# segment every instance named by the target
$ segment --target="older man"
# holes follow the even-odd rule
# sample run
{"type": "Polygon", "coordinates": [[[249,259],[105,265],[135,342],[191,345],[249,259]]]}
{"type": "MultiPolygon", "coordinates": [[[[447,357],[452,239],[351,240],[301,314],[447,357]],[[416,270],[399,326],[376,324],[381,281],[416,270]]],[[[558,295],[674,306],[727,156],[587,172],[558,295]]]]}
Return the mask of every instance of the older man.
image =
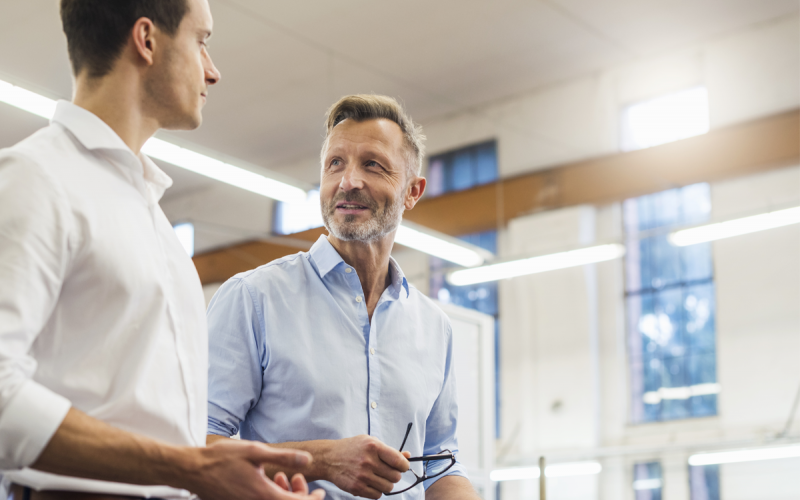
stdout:
{"type": "MultiPolygon", "coordinates": [[[[373,95],[356,95],[343,98],[330,109],[321,156],[321,211],[329,235],[321,237],[309,251],[289,256],[232,278],[218,291],[210,306],[209,443],[241,432],[241,437],[309,451],[314,457],[313,465],[285,472],[302,472],[333,499],[374,498],[397,491],[403,499],[477,499],[463,467],[456,461],[457,400],[452,355],[452,335],[449,321],[441,310],[409,283],[390,254],[403,211],[412,209],[423,194],[426,180],[419,176],[424,136],[394,99],[373,95]],[[436,456],[425,470],[419,456],[436,456]]],[[[269,475],[277,470],[267,465],[269,475]]]]}

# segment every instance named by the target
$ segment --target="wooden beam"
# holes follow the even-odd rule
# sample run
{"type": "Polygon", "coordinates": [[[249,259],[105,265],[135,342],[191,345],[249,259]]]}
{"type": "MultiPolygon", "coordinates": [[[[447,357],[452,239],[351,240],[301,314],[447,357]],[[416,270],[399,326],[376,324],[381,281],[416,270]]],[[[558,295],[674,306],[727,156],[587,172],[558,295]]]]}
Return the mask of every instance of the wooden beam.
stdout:
{"type": "MultiPolygon", "coordinates": [[[[455,236],[503,227],[511,219],[533,212],[582,204],[601,204],[699,182],[711,182],[800,163],[800,110],[794,110],[760,119],[715,130],[707,134],[651,148],[572,163],[501,180],[493,183],[420,201],[413,211],[406,212],[405,217],[411,221],[441,232],[455,236]]],[[[235,274],[297,251],[297,247],[258,241],[235,245],[226,249],[196,256],[195,261],[203,283],[223,281],[235,274]]],[[[312,242],[325,232],[323,227],[291,235],[292,239],[312,242]]]]}

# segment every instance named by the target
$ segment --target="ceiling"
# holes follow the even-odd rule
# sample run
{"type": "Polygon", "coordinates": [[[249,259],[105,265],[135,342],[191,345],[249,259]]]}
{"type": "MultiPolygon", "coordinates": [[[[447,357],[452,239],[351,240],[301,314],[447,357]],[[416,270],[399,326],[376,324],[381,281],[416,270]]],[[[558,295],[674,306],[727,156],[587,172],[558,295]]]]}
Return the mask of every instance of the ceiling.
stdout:
{"type": "MultiPolygon", "coordinates": [[[[747,26],[798,11],[798,0],[406,0],[402,2],[356,0],[210,0],[215,25],[210,52],[224,78],[211,90],[202,128],[191,132],[169,132],[162,135],[235,157],[312,183],[317,178],[318,166],[308,159],[316,155],[321,141],[323,116],[328,106],[343,94],[373,92],[400,97],[414,118],[424,125],[426,121],[623,62],[718,36],[747,26]]],[[[4,0],[0,5],[0,77],[52,97],[70,98],[71,79],[55,0],[4,0]]],[[[12,144],[44,124],[43,120],[3,105],[0,109],[0,148],[12,144]]],[[[214,181],[167,166],[176,183],[167,196],[176,197],[214,181]]]]}

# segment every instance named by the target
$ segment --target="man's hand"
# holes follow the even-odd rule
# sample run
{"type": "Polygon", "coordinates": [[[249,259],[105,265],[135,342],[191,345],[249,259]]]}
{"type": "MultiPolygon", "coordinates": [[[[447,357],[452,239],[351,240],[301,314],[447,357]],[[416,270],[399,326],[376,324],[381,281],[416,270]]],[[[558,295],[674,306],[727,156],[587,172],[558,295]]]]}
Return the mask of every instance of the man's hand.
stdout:
{"type": "Polygon", "coordinates": [[[341,489],[351,494],[372,499],[378,499],[385,493],[391,492],[393,485],[401,479],[401,474],[409,469],[409,452],[401,453],[371,436],[362,435],[332,442],[332,446],[316,460],[316,466],[324,468],[324,477],[341,489]]]}
{"type": "Polygon", "coordinates": [[[275,482],[271,481],[264,473],[262,465],[266,463],[291,469],[302,468],[311,462],[311,457],[308,453],[285,449],[275,449],[263,444],[249,441],[222,440],[200,450],[200,461],[194,469],[186,488],[205,500],[227,500],[231,499],[244,500],[322,500],[326,493],[322,490],[317,490],[309,495],[307,483],[301,474],[294,475],[290,484],[285,474],[280,473],[275,476],[275,482]]]}

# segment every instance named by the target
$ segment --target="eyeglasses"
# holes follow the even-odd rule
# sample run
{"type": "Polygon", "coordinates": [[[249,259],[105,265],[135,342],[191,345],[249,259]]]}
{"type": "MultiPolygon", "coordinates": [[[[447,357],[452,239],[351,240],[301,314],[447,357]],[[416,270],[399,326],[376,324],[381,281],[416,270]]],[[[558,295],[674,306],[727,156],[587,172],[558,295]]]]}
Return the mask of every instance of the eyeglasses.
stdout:
{"type": "MultiPolygon", "coordinates": [[[[403,474],[401,480],[395,484],[394,488],[390,493],[386,493],[387,496],[399,494],[405,492],[418,485],[424,481],[438,476],[444,473],[452,467],[456,462],[455,455],[449,450],[444,450],[434,455],[431,455],[409,458],[408,461],[413,463],[422,462],[422,475],[418,475],[411,467],[407,472],[403,474]]],[[[413,423],[409,423],[402,443],[398,451],[402,451],[412,427],[413,423]]]]}

